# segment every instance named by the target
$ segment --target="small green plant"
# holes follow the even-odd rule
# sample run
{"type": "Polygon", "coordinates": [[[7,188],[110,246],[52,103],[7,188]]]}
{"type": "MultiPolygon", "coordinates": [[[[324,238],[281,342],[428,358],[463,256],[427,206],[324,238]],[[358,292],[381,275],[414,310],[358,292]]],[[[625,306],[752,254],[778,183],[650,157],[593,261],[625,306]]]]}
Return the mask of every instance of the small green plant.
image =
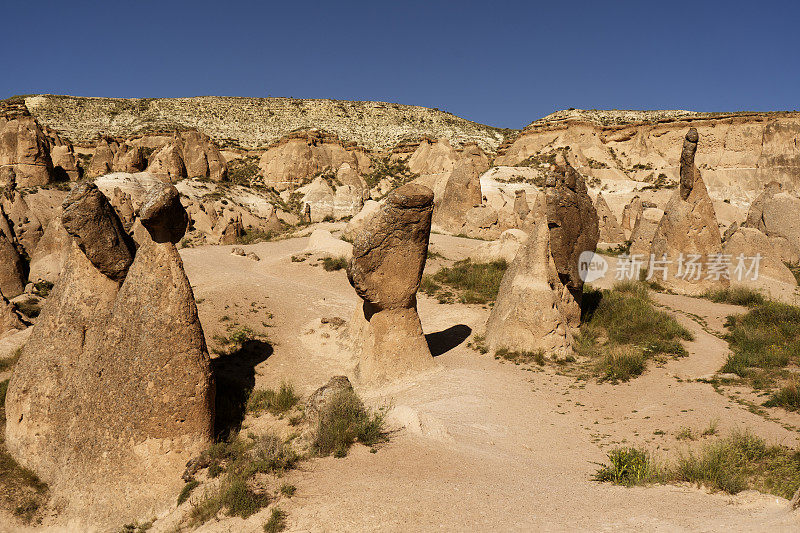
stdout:
{"type": "Polygon", "coordinates": [[[767,407],[781,407],[790,411],[800,411],[800,381],[794,381],[782,387],[777,391],[773,392],[768,400],[763,405],[767,407]]]}
{"type": "Polygon", "coordinates": [[[180,493],[177,500],[177,505],[181,505],[183,503],[188,499],[192,492],[200,483],[196,480],[191,480],[185,484],[180,493]]]}
{"type": "Polygon", "coordinates": [[[316,453],[321,456],[333,455],[337,457],[345,457],[348,450],[356,441],[368,446],[372,446],[386,439],[383,428],[385,415],[383,411],[371,411],[366,408],[353,390],[346,390],[335,394],[325,406],[319,416],[313,443],[313,447],[316,453]]]}
{"type": "Polygon", "coordinates": [[[496,299],[500,284],[507,268],[508,264],[503,260],[486,263],[475,263],[468,259],[456,262],[452,267],[442,268],[432,276],[423,276],[421,290],[430,296],[438,298],[441,303],[451,303],[457,298],[461,303],[474,304],[484,304],[492,302],[496,299]],[[445,284],[452,290],[444,289],[445,284]]]}
{"type": "Polygon", "coordinates": [[[153,524],[153,521],[148,521],[150,522],[138,523],[139,522],[126,524],[121,528],[120,533],[144,533],[152,528],[153,524]]]}
{"type": "Polygon", "coordinates": [[[613,382],[623,381],[628,381],[633,378],[642,374],[646,367],[646,361],[643,352],[635,347],[629,346],[620,346],[609,350],[600,360],[597,367],[601,379],[613,382]]]}
{"type": "Polygon", "coordinates": [[[495,356],[514,363],[519,364],[523,363],[527,364],[534,363],[540,366],[544,365],[546,361],[544,350],[538,350],[534,352],[526,351],[511,351],[505,348],[501,348],[495,352],[495,356]]]}
{"type": "Polygon", "coordinates": [[[287,516],[285,512],[276,507],[272,509],[272,510],[269,518],[263,527],[263,528],[266,533],[277,533],[283,531],[286,527],[286,518],[287,516]]]}
{"type": "Polygon", "coordinates": [[[612,248],[599,250],[596,252],[603,255],[614,256],[618,256],[630,253],[630,248],[632,244],[632,240],[628,240],[612,248]]]}
{"type": "Polygon", "coordinates": [[[297,490],[296,486],[287,483],[283,483],[280,488],[279,491],[281,495],[290,498],[294,496],[297,490]]]}
{"type": "Polygon", "coordinates": [[[708,426],[704,429],[701,435],[702,437],[713,436],[717,434],[718,420],[715,419],[710,421],[708,426]]]}
{"type": "Polygon", "coordinates": [[[33,293],[40,297],[45,298],[48,296],[54,285],[52,282],[41,280],[34,283],[33,289],[33,293]]]}
{"type": "Polygon", "coordinates": [[[683,427],[676,435],[676,440],[688,440],[693,441],[697,439],[692,429],[687,427],[683,427]]]}
{"type": "Polygon", "coordinates": [[[339,270],[346,269],[348,264],[348,260],[343,257],[325,257],[322,261],[323,269],[326,271],[335,271],[339,270]]]}
{"type": "Polygon", "coordinates": [[[705,292],[702,297],[718,303],[725,303],[750,307],[754,307],[765,304],[767,300],[761,292],[745,287],[739,286],[715,290],[705,292]]]}
{"type": "Polygon", "coordinates": [[[593,480],[601,482],[610,482],[614,484],[627,486],[642,485],[659,481],[661,478],[658,466],[657,466],[648,451],[636,448],[616,448],[607,454],[609,464],[602,466],[595,474],[593,480]]]}
{"type": "Polygon", "coordinates": [[[30,318],[38,317],[41,311],[41,306],[39,300],[36,298],[28,298],[14,304],[18,311],[30,318]]]}
{"type": "Polygon", "coordinates": [[[274,415],[285,413],[293,407],[299,402],[299,398],[295,392],[293,386],[283,382],[277,392],[271,389],[261,390],[263,389],[255,390],[250,394],[247,405],[247,412],[258,413],[267,410],[274,415]]]}

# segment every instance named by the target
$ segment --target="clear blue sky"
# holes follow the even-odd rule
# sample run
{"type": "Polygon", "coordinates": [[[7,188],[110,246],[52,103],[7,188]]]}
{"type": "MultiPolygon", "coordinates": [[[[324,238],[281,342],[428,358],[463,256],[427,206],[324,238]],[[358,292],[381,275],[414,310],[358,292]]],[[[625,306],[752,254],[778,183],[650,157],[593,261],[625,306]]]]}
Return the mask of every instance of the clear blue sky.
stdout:
{"type": "Polygon", "coordinates": [[[703,111],[800,109],[800,2],[677,1],[519,1],[447,2],[406,0],[390,2],[242,1],[83,2],[63,1],[6,1],[0,11],[2,19],[0,58],[0,99],[16,94],[45,93],[117,97],[168,97],[204,95],[273,96],[386,101],[439,108],[482,123],[517,128],[560,108],[630,109],[687,109],[703,111]]]}

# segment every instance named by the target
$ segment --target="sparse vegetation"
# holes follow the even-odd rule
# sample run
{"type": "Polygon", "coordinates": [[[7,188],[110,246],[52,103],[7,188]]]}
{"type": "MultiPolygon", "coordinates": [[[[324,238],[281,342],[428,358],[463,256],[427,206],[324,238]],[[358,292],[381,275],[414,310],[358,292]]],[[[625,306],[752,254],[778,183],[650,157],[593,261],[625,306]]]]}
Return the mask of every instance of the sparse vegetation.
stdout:
{"type": "Polygon", "coordinates": [[[286,527],[286,513],[275,506],[272,510],[269,518],[263,527],[263,528],[266,533],[277,533],[284,530],[286,527]]]}
{"type": "MultiPolygon", "coordinates": [[[[15,351],[10,357],[4,358],[0,358],[0,372],[12,369],[21,356],[22,351],[22,347],[18,347],[15,351]]],[[[4,398],[4,392],[3,395],[4,398]]]]}
{"type": "Polygon", "coordinates": [[[275,238],[276,234],[271,231],[265,231],[258,229],[250,228],[244,230],[243,234],[237,239],[240,244],[245,245],[255,244],[261,242],[270,241],[275,238]]]}
{"type": "Polygon", "coordinates": [[[18,311],[30,318],[38,317],[41,311],[41,307],[39,299],[35,298],[28,298],[14,304],[18,311]]]}
{"type": "Polygon", "coordinates": [[[250,185],[252,180],[257,177],[259,173],[258,162],[258,157],[252,156],[246,156],[228,161],[228,179],[231,183],[241,185],[250,185]]]}
{"type": "Polygon", "coordinates": [[[496,357],[518,364],[529,364],[534,363],[540,366],[544,365],[546,361],[544,350],[539,350],[535,352],[520,351],[510,351],[504,348],[501,348],[495,352],[496,357]]]}
{"type": "Polygon", "coordinates": [[[781,407],[790,411],[800,411],[800,381],[794,381],[786,385],[785,385],[778,390],[772,393],[770,397],[763,405],[767,407],[781,407]]]}
{"type": "Polygon", "coordinates": [[[299,399],[291,385],[286,383],[282,383],[278,391],[270,389],[264,389],[254,390],[250,395],[247,404],[247,411],[253,413],[259,413],[264,411],[268,411],[274,415],[286,413],[298,403],[299,399]]]}
{"type": "Polygon", "coordinates": [[[584,296],[588,310],[583,318],[580,334],[576,340],[576,352],[597,362],[595,369],[601,379],[615,382],[628,380],[644,372],[647,358],[659,360],[669,356],[682,356],[687,354],[680,341],[693,339],[690,333],[668,314],[655,308],[649,296],[647,287],[639,282],[628,281],[617,283],[612,290],[596,291],[589,289],[584,296]],[[591,309],[593,302],[598,302],[595,308],[591,309]]]}
{"type": "Polygon", "coordinates": [[[767,301],[763,294],[758,291],[742,286],[737,286],[708,291],[701,296],[705,298],[717,303],[725,303],[750,307],[762,305],[767,301]]]}
{"type": "Polygon", "coordinates": [[[727,437],[705,445],[699,453],[689,453],[681,456],[673,467],[659,467],[647,451],[637,448],[616,448],[608,454],[609,464],[601,466],[594,476],[595,481],[608,482],[628,486],[663,482],[670,483],[689,482],[712,490],[735,494],[748,488],[790,499],[800,485],[800,451],[776,445],[770,446],[761,438],[746,432],[735,432],[727,437]]]}
{"type": "Polygon", "coordinates": [[[628,240],[623,243],[621,243],[616,246],[612,248],[606,249],[601,249],[597,250],[598,255],[599,254],[611,256],[618,256],[626,254],[629,254],[632,241],[628,240]]]}
{"type": "Polygon", "coordinates": [[[322,266],[325,271],[335,271],[339,270],[346,269],[348,262],[347,258],[341,257],[325,257],[322,261],[322,266]]]}
{"type": "Polygon", "coordinates": [[[33,293],[38,296],[42,298],[46,298],[48,296],[54,285],[52,282],[46,281],[38,281],[34,284],[33,289],[33,293]]]}
{"type": "Polygon", "coordinates": [[[407,162],[403,159],[393,159],[390,157],[376,158],[373,163],[371,172],[363,176],[369,188],[376,187],[383,179],[388,178],[392,180],[391,189],[396,188],[419,177],[409,169],[407,162]]]}
{"type": "Polygon", "coordinates": [[[320,413],[313,444],[314,451],[321,456],[326,456],[332,454],[336,457],[345,457],[349,449],[356,441],[367,446],[372,446],[385,440],[384,424],[385,412],[381,410],[377,411],[371,411],[365,407],[355,392],[351,390],[340,392],[333,396],[320,413]]]}
{"type": "Polygon", "coordinates": [[[496,299],[501,280],[508,266],[504,260],[487,263],[475,263],[467,259],[455,263],[452,267],[444,267],[431,276],[423,276],[421,290],[430,296],[435,297],[442,303],[452,303],[456,301],[469,304],[484,304],[492,302],[496,299]]]}
{"type": "Polygon", "coordinates": [[[179,495],[177,499],[177,505],[181,505],[183,503],[188,499],[192,492],[200,483],[196,480],[191,480],[185,484],[179,495]]]}

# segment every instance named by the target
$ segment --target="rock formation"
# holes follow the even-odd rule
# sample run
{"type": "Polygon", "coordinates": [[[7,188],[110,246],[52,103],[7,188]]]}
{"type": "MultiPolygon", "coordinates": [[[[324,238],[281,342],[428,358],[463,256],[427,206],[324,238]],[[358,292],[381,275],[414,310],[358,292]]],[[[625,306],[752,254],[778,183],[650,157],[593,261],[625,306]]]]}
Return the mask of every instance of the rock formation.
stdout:
{"type": "Polygon", "coordinates": [[[114,154],[112,163],[110,167],[114,172],[134,173],[143,171],[147,167],[147,162],[143,150],[137,146],[132,146],[126,143],[122,143],[114,154]]]}
{"type": "Polygon", "coordinates": [[[223,181],[227,179],[227,164],[215,143],[212,142],[208,136],[195,130],[183,131],[179,136],[182,157],[188,177],[193,178],[197,177],[208,178],[214,181],[223,181]]]}
{"type": "Polygon", "coordinates": [[[471,160],[461,159],[455,165],[447,180],[442,195],[437,200],[433,218],[433,225],[449,232],[460,233],[465,221],[465,213],[471,209],[482,204],[482,200],[480,180],[480,175],[471,160]]]}
{"type": "Polygon", "coordinates": [[[637,256],[638,260],[644,261],[643,269],[646,267],[655,234],[664,215],[664,211],[657,208],[647,208],[639,216],[636,223],[631,232],[630,237],[631,245],[629,252],[630,257],[637,256]]]}
{"type": "Polygon", "coordinates": [[[50,156],[48,140],[35,118],[30,115],[24,105],[6,104],[0,106],[0,169],[6,182],[10,177],[19,187],[28,187],[45,185],[52,181],[54,174],[52,161],[50,156]]]}
{"type": "Polygon", "coordinates": [[[627,230],[629,233],[632,232],[644,210],[643,203],[639,196],[634,196],[628,204],[624,207],[622,215],[621,226],[623,230],[627,230]]]}
{"type": "Polygon", "coordinates": [[[621,243],[625,241],[625,235],[615,217],[601,193],[598,193],[595,203],[595,207],[597,211],[599,226],[599,241],[606,243],[621,243]]]}
{"type": "Polygon", "coordinates": [[[520,248],[524,245],[528,238],[528,232],[518,229],[510,229],[501,233],[499,240],[485,242],[475,248],[469,257],[474,261],[483,263],[502,260],[510,264],[515,258],[520,248]]]}
{"type": "Polygon", "coordinates": [[[680,186],[667,205],[652,241],[650,270],[655,273],[656,262],[667,261],[655,275],[660,283],[666,287],[680,293],[695,295],[728,284],[727,271],[719,275],[708,272],[708,266],[723,252],[719,227],[713,205],[699,171],[693,163],[699,137],[696,130],[691,128],[685,138],[681,155],[680,186]],[[697,276],[686,268],[693,257],[696,262],[701,264],[701,273],[697,276]]]}
{"type": "Polygon", "coordinates": [[[363,229],[364,225],[368,223],[369,218],[379,211],[381,205],[379,202],[372,200],[367,200],[360,211],[348,222],[342,235],[342,238],[352,242],[358,233],[363,229]]]}
{"type": "Polygon", "coordinates": [[[109,173],[113,171],[114,155],[114,150],[116,143],[109,143],[107,139],[101,138],[96,145],[95,150],[87,170],[88,177],[98,177],[109,173]]]}
{"type": "Polygon", "coordinates": [[[366,226],[355,238],[353,256],[348,268],[348,279],[364,302],[357,309],[348,331],[356,357],[356,377],[364,382],[379,383],[394,379],[408,373],[430,367],[433,362],[416,309],[416,296],[427,256],[433,206],[433,191],[423,186],[409,183],[393,191],[387,198],[380,211],[370,218],[366,226]]]}
{"type": "Polygon", "coordinates": [[[555,171],[548,175],[545,189],[547,218],[550,229],[550,250],[562,283],[568,288],[575,298],[580,304],[583,284],[579,274],[579,256],[585,251],[595,251],[599,236],[598,215],[587,190],[583,176],[578,173],[560,153],[556,159],[555,171]]]}
{"type": "Polygon", "coordinates": [[[180,147],[177,143],[173,142],[164,146],[152,154],[148,162],[147,172],[166,182],[175,182],[187,177],[187,170],[182,157],[180,147]]]}
{"type": "Polygon", "coordinates": [[[572,351],[573,330],[580,325],[580,308],[568,289],[561,281],[550,247],[552,233],[548,227],[544,194],[539,192],[531,217],[531,233],[504,275],[497,298],[486,327],[486,342],[491,350],[506,349],[511,351],[528,352],[542,351],[559,356],[569,355],[572,351]]]}
{"type": "Polygon", "coordinates": [[[770,182],[751,205],[744,226],[757,229],[769,237],[773,247],[782,250],[781,255],[784,262],[796,262],[800,251],[800,223],[797,215],[800,211],[800,198],[790,193],[778,182],[770,182]]]}
{"type": "Polygon", "coordinates": [[[79,509],[90,525],[106,519],[116,524],[134,519],[155,506],[168,506],[181,484],[180,477],[186,461],[209,445],[212,436],[214,393],[209,360],[191,288],[174,244],[186,227],[186,217],[174,187],[163,185],[150,191],[142,208],[140,246],[135,255],[121,234],[121,224],[109,203],[93,184],[78,185],[64,203],[62,222],[72,236],[67,264],[51,293],[16,366],[8,388],[6,442],[10,454],[49,483],[56,495],[67,496],[70,508],[79,509]],[[98,518],[98,512],[114,513],[98,518]]]}
{"type": "Polygon", "coordinates": [[[726,241],[723,246],[725,254],[730,256],[731,264],[731,284],[744,285],[771,293],[775,282],[793,286],[797,285],[796,279],[789,268],[783,262],[780,252],[772,247],[768,237],[758,229],[747,227],[740,227],[726,241]],[[756,255],[760,256],[759,261],[757,278],[754,271],[748,275],[744,275],[746,271],[752,264],[752,260],[756,255]],[[744,263],[741,275],[735,271],[740,255],[744,263]]]}
{"type": "Polygon", "coordinates": [[[56,145],[51,147],[50,154],[54,170],[54,181],[76,181],[80,176],[80,172],[77,165],[77,161],[74,152],[73,146],[69,144],[56,145]]]}

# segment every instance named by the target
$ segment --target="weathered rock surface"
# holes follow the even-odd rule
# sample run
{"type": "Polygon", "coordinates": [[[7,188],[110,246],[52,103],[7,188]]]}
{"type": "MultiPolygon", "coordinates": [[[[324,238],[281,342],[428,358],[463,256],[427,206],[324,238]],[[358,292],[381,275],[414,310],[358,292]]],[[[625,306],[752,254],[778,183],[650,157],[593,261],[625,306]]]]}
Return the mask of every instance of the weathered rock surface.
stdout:
{"type": "Polygon", "coordinates": [[[161,180],[168,182],[175,182],[187,177],[187,170],[183,160],[180,147],[175,141],[164,146],[152,154],[149,160],[146,171],[161,180]]]}
{"type": "Polygon", "coordinates": [[[770,182],[751,205],[744,225],[759,230],[772,239],[783,239],[787,243],[780,243],[782,248],[788,244],[789,249],[782,254],[784,261],[793,262],[793,258],[800,255],[800,221],[797,216],[800,211],[800,198],[789,192],[779,182],[770,182]]]}
{"type": "MultiPolygon", "coordinates": [[[[23,292],[26,279],[25,265],[22,259],[13,243],[13,237],[10,237],[6,231],[0,229],[0,293],[8,298],[13,298],[23,292]]],[[[2,211],[0,217],[3,217],[2,211]]]]}
{"type": "Polygon", "coordinates": [[[595,201],[595,207],[597,212],[599,224],[599,241],[606,243],[621,243],[625,241],[625,235],[616,218],[603,197],[599,192],[595,201]]]}
{"type": "Polygon", "coordinates": [[[353,246],[349,243],[336,238],[327,230],[319,228],[313,231],[309,238],[309,242],[304,252],[318,255],[322,257],[343,258],[350,260],[353,254],[353,246]]]}
{"type": "Polygon", "coordinates": [[[111,279],[121,282],[125,277],[129,267],[133,261],[134,247],[109,201],[95,184],[86,182],[73,188],[63,205],[62,222],[64,228],[73,238],[76,244],[96,268],[111,279]]]}
{"type": "Polygon", "coordinates": [[[504,261],[510,264],[515,258],[520,248],[524,245],[528,238],[528,233],[519,229],[510,229],[501,233],[499,240],[485,242],[480,245],[470,254],[470,258],[476,262],[483,262],[504,261]]]}
{"type": "Polygon", "coordinates": [[[309,397],[305,404],[305,414],[313,424],[318,419],[320,414],[335,396],[344,392],[353,391],[353,387],[347,376],[333,376],[327,383],[319,388],[313,393],[309,397]]]}
{"type": "Polygon", "coordinates": [[[176,220],[167,220],[180,211],[176,192],[165,187],[158,193],[150,193],[146,220],[157,230],[155,238],[144,239],[126,273],[120,268],[107,269],[128,262],[109,258],[125,257],[124,244],[108,249],[121,225],[110,205],[94,186],[85,183],[65,201],[63,221],[74,232],[66,266],[49,297],[16,366],[8,388],[6,442],[10,454],[49,483],[56,496],[66,497],[69,507],[88,524],[114,526],[134,519],[143,512],[171,506],[186,461],[210,444],[213,428],[214,387],[204,339],[191,289],[173,241],[158,242],[160,228],[179,227],[186,214],[176,220]],[[98,268],[97,263],[114,275],[114,280],[98,268]]]}
{"type": "Polygon", "coordinates": [[[783,263],[780,252],[775,250],[771,245],[768,237],[757,229],[746,227],[742,227],[733,233],[724,245],[724,253],[730,256],[731,264],[731,283],[737,285],[743,285],[762,290],[769,294],[772,290],[775,282],[797,286],[796,280],[790,269],[783,263]],[[748,275],[744,275],[747,268],[752,265],[752,257],[760,256],[757,275],[754,271],[748,275]],[[740,274],[735,271],[740,255],[744,262],[742,266],[745,270],[740,274]]]}
{"type": "Polygon", "coordinates": [[[367,200],[360,211],[348,222],[342,235],[343,238],[348,240],[353,241],[358,233],[363,229],[369,218],[379,211],[381,203],[373,200],[367,200]]]}
{"type": "Polygon", "coordinates": [[[0,337],[3,337],[14,332],[21,331],[29,326],[25,323],[15,308],[2,293],[0,296],[0,337]]]}
{"type": "Polygon", "coordinates": [[[464,225],[466,212],[474,207],[481,206],[482,202],[480,179],[480,174],[474,164],[468,159],[461,159],[454,166],[434,210],[433,223],[436,227],[451,232],[460,232],[464,225]]]}
{"type": "Polygon", "coordinates": [[[88,177],[98,177],[109,173],[113,171],[114,157],[114,148],[115,144],[110,144],[107,139],[101,138],[96,145],[95,150],[87,170],[88,177]]]}
{"type": "Polygon", "coordinates": [[[197,177],[204,178],[209,178],[214,181],[223,181],[227,179],[227,164],[218,147],[208,136],[195,130],[180,132],[180,145],[182,157],[188,177],[193,178],[197,177]]]}
{"type": "Polygon", "coordinates": [[[0,171],[7,181],[12,177],[18,187],[28,187],[45,185],[52,181],[54,174],[53,166],[50,154],[48,140],[38,123],[27,111],[24,106],[12,106],[0,106],[0,171]]]}
{"type": "Polygon", "coordinates": [[[657,208],[646,208],[638,218],[630,236],[631,246],[629,251],[630,257],[637,256],[639,260],[643,260],[645,267],[648,262],[654,236],[664,215],[664,211],[657,208]]]}
{"type": "Polygon", "coordinates": [[[68,144],[64,144],[51,147],[50,154],[54,170],[54,181],[75,181],[81,176],[77,165],[77,161],[74,152],[73,146],[68,144]]]}
{"type": "MultiPolygon", "coordinates": [[[[656,262],[666,260],[665,268],[657,273],[658,282],[668,288],[680,293],[693,295],[700,294],[710,289],[722,287],[728,284],[727,273],[709,278],[707,265],[722,253],[722,245],[719,227],[713,205],[699,171],[694,164],[694,155],[697,148],[698,134],[692,127],[686,135],[681,158],[681,181],[679,189],[666,206],[664,214],[653,238],[651,254],[656,262]],[[702,265],[702,273],[698,276],[688,274],[681,259],[689,260],[694,256],[702,265]]],[[[654,270],[655,263],[651,262],[650,269],[654,270]]]]}
{"type": "Polygon", "coordinates": [[[634,198],[624,207],[622,215],[621,226],[623,230],[627,230],[629,233],[632,232],[644,210],[643,203],[639,196],[634,196],[634,198]]]}
{"type": "Polygon", "coordinates": [[[541,351],[559,356],[569,355],[572,351],[573,330],[580,325],[580,308],[567,287],[562,283],[550,249],[551,232],[548,226],[544,194],[539,194],[533,211],[531,233],[506,272],[501,283],[496,303],[488,320],[486,330],[486,342],[491,350],[505,349],[521,352],[534,352],[541,351]]]}
{"type": "Polygon", "coordinates": [[[423,186],[409,183],[392,192],[378,212],[370,218],[367,225],[356,237],[353,250],[353,257],[348,268],[348,278],[358,294],[364,301],[356,310],[348,332],[352,343],[356,362],[355,374],[360,380],[373,383],[385,382],[432,366],[433,360],[422,330],[416,307],[416,296],[427,256],[433,206],[433,191],[423,186]]]}
{"type": "Polygon", "coordinates": [[[71,237],[63,227],[60,216],[52,219],[45,229],[44,233],[31,256],[30,269],[28,279],[33,282],[42,281],[56,282],[67,260],[69,254],[71,237]]]}
{"type": "Polygon", "coordinates": [[[579,255],[585,251],[595,251],[599,236],[599,229],[597,212],[588,194],[584,178],[560,155],[556,159],[556,170],[548,175],[545,189],[547,218],[550,229],[550,251],[552,255],[562,283],[571,291],[576,301],[580,302],[583,284],[578,271],[579,255]]]}

